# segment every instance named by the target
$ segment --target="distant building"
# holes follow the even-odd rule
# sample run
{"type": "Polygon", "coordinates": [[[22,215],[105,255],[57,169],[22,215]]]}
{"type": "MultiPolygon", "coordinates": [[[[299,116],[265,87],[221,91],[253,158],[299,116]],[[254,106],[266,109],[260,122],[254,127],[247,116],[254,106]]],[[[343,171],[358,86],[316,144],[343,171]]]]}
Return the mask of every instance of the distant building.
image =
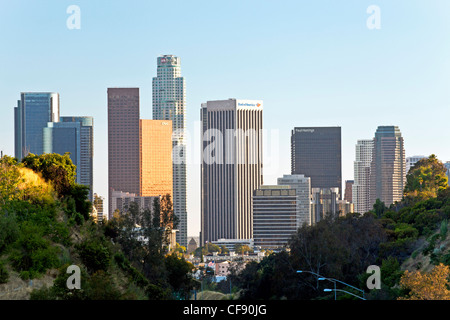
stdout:
{"type": "Polygon", "coordinates": [[[140,177],[139,181],[140,185],[140,191],[139,195],[143,197],[154,196],[163,196],[170,193],[172,202],[174,201],[173,196],[173,179],[172,156],[172,125],[171,121],[161,120],[140,120],[139,150],[140,158],[140,177]]]}
{"type": "Polygon", "coordinates": [[[420,160],[426,158],[426,156],[420,155],[418,156],[414,156],[406,157],[406,174],[408,174],[410,169],[420,160]]]}
{"type": "Polygon", "coordinates": [[[289,186],[283,186],[277,185],[275,186],[262,186],[254,191],[253,196],[253,237],[255,247],[263,249],[272,249],[285,247],[292,236],[298,229],[303,221],[300,216],[298,201],[298,196],[295,189],[293,189],[289,186]]]}
{"type": "Polygon", "coordinates": [[[339,216],[339,188],[312,188],[312,206],[313,224],[314,224],[328,217],[335,218],[339,216]]]}
{"type": "Polygon", "coordinates": [[[95,209],[96,219],[95,217],[96,222],[100,223],[104,221],[107,221],[108,217],[104,213],[104,198],[95,193],[94,194],[93,205],[93,209],[95,209]]]}
{"type": "Polygon", "coordinates": [[[352,196],[352,189],[354,182],[354,180],[346,180],[345,182],[344,199],[350,203],[354,202],[353,201],[352,196]]]}
{"type": "Polygon", "coordinates": [[[353,213],[354,211],[354,204],[345,200],[338,200],[338,210],[339,216],[345,216],[350,213],[353,213]]]}
{"type": "Polygon", "coordinates": [[[311,214],[311,179],[302,175],[283,175],[283,177],[277,179],[277,185],[287,185],[296,190],[298,210],[298,226],[300,227],[305,223],[309,225],[313,224],[312,223],[311,214]]]}
{"type": "Polygon", "coordinates": [[[203,145],[202,150],[201,179],[201,245],[223,238],[228,239],[251,239],[253,234],[252,215],[252,193],[263,183],[262,166],[262,152],[263,106],[261,100],[250,100],[228,99],[229,100],[209,101],[202,104],[201,113],[203,145]]]}
{"type": "Polygon", "coordinates": [[[80,184],[88,186],[90,188],[88,197],[91,202],[93,201],[93,144],[94,140],[93,133],[93,117],[60,117],[60,122],[48,122],[46,127],[43,130],[43,153],[56,153],[62,155],[69,151],[71,160],[76,167],[76,182],[80,184]]]}
{"type": "Polygon", "coordinates": [[[117,210],[120,212],[126,212],[132,202],[134,202],[138,204],[140,211],[143,211],[147,209],[153,212],[153,204],[156,198],[159,202],[160,196],[152,196],[142,197],[137,195],[133,193],[124,192],[120,191],[112,191],[111,195],[111,199],[112,213],[113,213],[117,210]]]}
{"type": "Polygon", "coordinates": [[[402,199],[404,189],[406,182],[406,164],[404,144],[404,140],[401,134],[400,129],[396,126],[379,126],[375,132],[374,143],[370,173],[370,202],[372,206],[378,198],[388,207],[392,204],[402,199]]]}
{"type": "Polygon", "coordinates": [[[219,246],[224,246],[230,251],[234,251],[236,250],[236,246],[241,245],[245,245],[251,248],[255,247],[254,246],[254,242],[253,239],[223,239],[223,238],[210,242],[212,243],[219,246]]]}
{"type": "Polygon", "coordinates": [[[341,127],[296,127],[292,130],[291,137],[291,174],[302,174],[311,179],[311,188],[339,188],[339,194],[342,195],[342,184],[341,127]]]}
{"type": "Polygon", "coordinates": [[[140,146],[139,144],[140,130],[139,89],[140,88],[107,88],[108,117],[108,183],[109,193],[108,198],[109,202],[108,206],[109,216],[111,218],[114,211],[112,202],[114,191],[119,191],[132,193],[139,196],[140,188],[140,146]]]}
{"type": "Polygon", "coordinates": [[[198,244],[196,240],[192,237],[189,241],[187,247],[187,252],[188,254],[192,253],[198,248],[198,244]]]}
{"type": "Polygon", "coordinates": [[[15,139],[15,157],[20,161],[29,153],[40,155],[44,153],[43,140],[43,130],[49,122],[59,122],[60,113],[59,100],[59,94],[48,92],[21,92],[21,98],[14,109],[15,139]]]}
{"type": "Polygon", "coordinates": [[[367,139],[365,140],[358,140],[355,149],[354,174],[354,182],[352,188],[352,198],[354,205],[354,211],[363,214],[371,210],[373,205],[370,201],[370,169],[372,161],[373,145],[373,139],[367,139]]]}
{"type": "MultiPolygon", "coordinates": [[[[181,76],[181,58],[174,55],[163,55],[157,58],[157,76],[152,79],[152,101],[153,107],[152,112],[154,120],[170,120],[174,134],[173,144],[174,158],[179,154],[181,158],[186,156],[186,145],[187,141],[185,136],[186,126],[186,86],[184,77],[181,76]]],[[[187,174],[185,161],[173,161],[173,204],[174,212],[179,220],[179,232],[177,235],[177,242],[183,246],[187,246],[187,174]]]]}

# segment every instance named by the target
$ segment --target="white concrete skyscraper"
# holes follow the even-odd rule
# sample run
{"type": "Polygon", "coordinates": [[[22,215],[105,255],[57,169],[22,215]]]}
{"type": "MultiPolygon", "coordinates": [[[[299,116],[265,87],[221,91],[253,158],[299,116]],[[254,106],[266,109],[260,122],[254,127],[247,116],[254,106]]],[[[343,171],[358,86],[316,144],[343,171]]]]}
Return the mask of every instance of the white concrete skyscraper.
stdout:
{"type": "Polygon", "coordinates": [[[372,209],[372,205],[369,198],[370,178],[370,169],[372,160],[373,142],[372,138],[365,140],[358,140],[355,149],[354,174],[354,183],[352,187],[352,200],[354,204],[354,211],[363,214],[367,212],[372,209]]]}
{"type": "Polygon", "coordinates": [[[220,239],[251,239],[253,235],[252,198],[253,192],[263,184],[262,167],[262,101],[229,99],[229,100],[212,101],[202,104],[201,112],[203,145],[202,150],[201,181],[201,245],[220,239]]]}
{"type": "Polygon", "coordinates": [[[178,225],[177,242],[183,246],[187,246],[187,189],[186,163],[185,159],[186,155],[186,141],[185,137],[186,129],[186,110],[185,79],[181,77],[180,58],[173,55],[164,55],[157,58],[157,76],[153,78],[152,89],[153,120],[172,120],[173,132],[172,138],[173,144],[173,206],[175,215],[178,217],[178,225]]]}

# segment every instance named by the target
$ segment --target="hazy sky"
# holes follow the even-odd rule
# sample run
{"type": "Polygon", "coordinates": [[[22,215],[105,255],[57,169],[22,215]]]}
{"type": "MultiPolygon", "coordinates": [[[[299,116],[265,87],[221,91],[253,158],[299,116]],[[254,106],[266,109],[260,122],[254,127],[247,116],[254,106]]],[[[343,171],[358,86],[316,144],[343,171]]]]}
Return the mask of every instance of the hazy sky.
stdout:
{"type": "Polygon", "coordinates": [[[434,154],[444,161],[450,160],[450,18],[450,0],[343,1],[217,0],[201,1],[190,0],[158,1],[45,0],[40,1],[0,0],[0,149],[6,154],[14,154],[14,109],[22,91],[60,92],[61,115],[94,116],[94,192],[107,197],[107,87],[140,87],[141,119],[151,119],[151,82],[156,73],[156,58],[163,54],[173,54],[181,57],[182,73],[187,83],[187,121],[192,143],[188,176],[188,235],[197,236],[200,229],[200,154],[194,146],[199,138],[198,125],[201,102],[231,98],[246,99],[264,100],[264,126],[276,143],[265,148],[274,166],[264,177],[264,184],[275,184],[278,176],[290,173],[290,130],[296,126],[342,126],[343,180],[353,179],[354,146],[357,140],[372,138],[378,125],[398,125],[405,140],[406,156],[434,154]],[[66,21],[72,15],[65,11],[71,4],[80,7],[80,29],[68,29],[66,21]],[[373,15],[366,11],[373,4],[380,9],[380,29],[368,29],[367,20],[373,15]]]}

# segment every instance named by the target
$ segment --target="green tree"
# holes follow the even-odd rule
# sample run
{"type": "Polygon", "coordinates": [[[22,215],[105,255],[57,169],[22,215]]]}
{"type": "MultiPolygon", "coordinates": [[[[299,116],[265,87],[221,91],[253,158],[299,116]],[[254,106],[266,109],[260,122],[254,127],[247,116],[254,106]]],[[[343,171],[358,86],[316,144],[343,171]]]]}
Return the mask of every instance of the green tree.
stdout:
{"type": "Polygon", "coordinates": [[[54,153],[50,154],[35,155],[30,153],[22,159],[22,164],[26,167],[32,169],[33,171],[41,173],[43,178],[47,181],[51,181],[55,188],[55,189],[60,196],[64,196],[70,192],[71,188],[75,183],[76,167],[72,162],[68,152],[63,155],[54,153]]]}
{"type": "Polygon", "coordinates": [[[436,197],[439,191],[446,189],[448,186],[448,179],[446,175],[446,169],[443,163],[437,159],[436,155],[433,154],[426,158],[419,160],[410,170],[407,175],[407,180],[404,192],[404,196],[406,200],[413,201],[415,202],[431,198],[436,197]]]}

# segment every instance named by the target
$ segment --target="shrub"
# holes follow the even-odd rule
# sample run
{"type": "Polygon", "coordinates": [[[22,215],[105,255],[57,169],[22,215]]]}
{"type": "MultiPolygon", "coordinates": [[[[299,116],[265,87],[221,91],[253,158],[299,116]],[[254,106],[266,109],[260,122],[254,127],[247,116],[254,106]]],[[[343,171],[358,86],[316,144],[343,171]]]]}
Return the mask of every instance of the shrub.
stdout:
{"type": "Polygon", "coordinates": [[[37,277],[48,269],[59,266],[58,252],[58,248],[51,246],[50,242],[45,237],[44,239],[42,229],[37,226],[24,222],[18,240],[14,243],[15,248],[10,255],[10,259],[14,268],[21,273],[21,277],[25,279],[37,277]]]}
{"type": "Polygon", "coordinates": [[[14,215],[10,214],[9,215],[1,214],[0,215],[0,254],[4,251],[7,246],[12,243],[18,238],[19,234],[19,228],[14,215]]]}
{"type": "Polygon", "coordinates": [[[88,269],[90,273],[93,273],[100,270],[107,271],[109,266],[111,258],[111,253],[104,238],[97,239],[89,239],[84,241],[80,244],[76,246],[77,250],[79,253],[83,263],[88,269]]]}

